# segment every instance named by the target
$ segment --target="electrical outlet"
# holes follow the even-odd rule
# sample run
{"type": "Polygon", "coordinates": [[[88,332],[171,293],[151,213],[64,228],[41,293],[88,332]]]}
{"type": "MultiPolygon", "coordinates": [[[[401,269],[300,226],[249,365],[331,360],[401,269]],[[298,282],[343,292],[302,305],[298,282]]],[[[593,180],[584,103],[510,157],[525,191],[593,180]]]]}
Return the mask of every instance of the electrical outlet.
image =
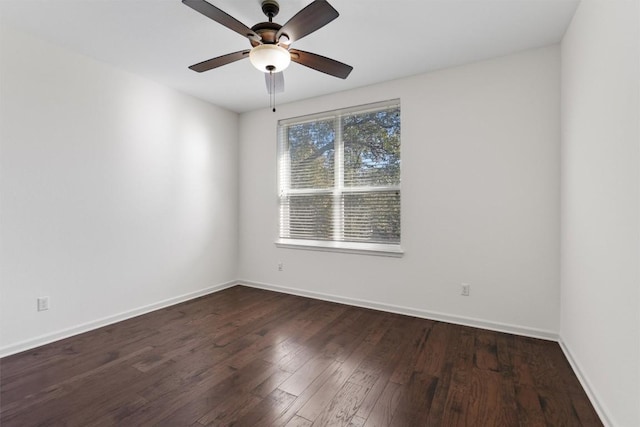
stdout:
{"type": "Polygon", "coordinates": [[[469,296],[470,294],[470,285],[468,284],[463,283],[461,287],[461,295],[464,296],[469,296]]]}
{"type": "Polygon", "coordinates": [[[284,269],[284,264],[283,262],[279,262],[278,265],[278,271],[283,271],[284,269]]]}
{"type": "Polygon", "coordinates": [[[40,311],[44,311],[49,310],[49,297],[39,297],[37,300],[37,310],[40,311]]]}

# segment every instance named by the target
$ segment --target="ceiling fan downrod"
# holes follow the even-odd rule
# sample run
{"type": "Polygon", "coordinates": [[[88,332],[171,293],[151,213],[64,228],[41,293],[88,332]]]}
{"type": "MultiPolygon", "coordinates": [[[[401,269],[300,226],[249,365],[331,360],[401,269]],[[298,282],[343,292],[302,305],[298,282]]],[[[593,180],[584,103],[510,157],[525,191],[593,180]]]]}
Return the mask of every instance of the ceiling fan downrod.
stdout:
{"type": "Polygon", "coordinates": [[[263,0],[262,5],[261,5],[263,13],[268,17],[270,23],[273,19],[279,12],[279,4],[274,0],[263,0]]]}

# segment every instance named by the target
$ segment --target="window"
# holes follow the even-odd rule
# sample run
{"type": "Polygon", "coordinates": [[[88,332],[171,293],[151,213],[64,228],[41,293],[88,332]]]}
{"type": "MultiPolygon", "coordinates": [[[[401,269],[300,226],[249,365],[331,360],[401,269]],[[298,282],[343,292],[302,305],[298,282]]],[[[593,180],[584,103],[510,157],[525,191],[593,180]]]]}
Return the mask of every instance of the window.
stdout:
{"type": "Polygon", "coordinates": [[[374,104],[279,121],[278,126],[279,151],[278,155],[280,227],[278,246],[287,246],[396,255],[401,254],[400,199],[400,104],[398,99],[374,104]]]}

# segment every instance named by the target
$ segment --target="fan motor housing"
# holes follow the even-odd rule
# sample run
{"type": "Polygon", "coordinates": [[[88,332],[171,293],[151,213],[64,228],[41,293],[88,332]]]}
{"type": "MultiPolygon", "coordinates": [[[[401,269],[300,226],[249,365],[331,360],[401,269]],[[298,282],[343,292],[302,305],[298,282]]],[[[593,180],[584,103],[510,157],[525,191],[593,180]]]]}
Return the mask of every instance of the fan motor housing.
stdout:
{"type": "Polygon", "coordinates": [[[250,29],[258,34],[262,38],[262,43],[250,39],[252,46],[256,46],[263,43],[266,44],[276,44],[276,35],[282,26],[279,24],[272,22],[263,22],[255,25],[250,29]]]}

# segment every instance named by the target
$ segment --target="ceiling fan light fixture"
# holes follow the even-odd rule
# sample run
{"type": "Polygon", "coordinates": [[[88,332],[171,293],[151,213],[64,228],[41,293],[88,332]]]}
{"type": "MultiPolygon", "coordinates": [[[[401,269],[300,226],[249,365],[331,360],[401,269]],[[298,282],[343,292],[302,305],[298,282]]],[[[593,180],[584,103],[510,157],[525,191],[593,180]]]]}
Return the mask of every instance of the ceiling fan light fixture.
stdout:
{"type": "Polygon", "coordinates": [[[262,44],[252,48],[249,55],[251,63],[253,64],[255,68],[265,73],[274,72],[280,72],[287,68],[291,61],[289,50],[274,44],[262,44]]]}

